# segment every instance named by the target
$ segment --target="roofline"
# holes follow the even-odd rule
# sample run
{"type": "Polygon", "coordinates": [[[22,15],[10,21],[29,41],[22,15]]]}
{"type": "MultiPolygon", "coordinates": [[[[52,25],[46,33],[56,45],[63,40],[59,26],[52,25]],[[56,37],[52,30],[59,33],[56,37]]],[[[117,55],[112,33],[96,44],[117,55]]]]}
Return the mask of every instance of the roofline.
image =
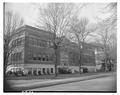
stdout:
{"type": "Polygon", "coordinates": [[[37,31],[36,32],[40,31],[41,32],[53,34],[50,32],[46,31],[42,29],[37,28],[29,25],[24,25],[22,26],[17,29],[16,30],[16,31],[20,31],[28,28],[28,29],[32,29],[37,31]]]}
{"type": "MultiPolygon", "coordinates": [[[[35,32],[41,31],[39,32],[41,32],[53,34],[53,33],[46,31],[42,29],[37,28],[29,25],[24,25],[22,26],[15,30],[17,31],[15,32],[20,31],[26,29],[30,29],[37,30],[35,32]]],[[[83,44],[89,45],[93,47],[98,47],[102,48],[102,46],[94,45],[89,43],[81,42],[83,44]]],[[[72,42],[68,39],[70,42],[71,43],[78,45],[76,44],[78,43],[72,42]]]]}

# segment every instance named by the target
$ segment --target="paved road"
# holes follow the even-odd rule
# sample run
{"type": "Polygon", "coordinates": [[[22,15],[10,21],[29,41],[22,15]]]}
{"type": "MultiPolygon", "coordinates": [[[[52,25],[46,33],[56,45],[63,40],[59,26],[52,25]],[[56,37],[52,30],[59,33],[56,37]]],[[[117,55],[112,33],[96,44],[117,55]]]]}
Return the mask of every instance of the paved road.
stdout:
{"type": "Polygon", "coordinates": [[[40,88],[32,89],[32,91],[116,91],[116,77],[114,75],[112,76],[99,78],[90,80],[83,81],[70,83],[66,84],[57,85],[46,87],[40,88]]]}

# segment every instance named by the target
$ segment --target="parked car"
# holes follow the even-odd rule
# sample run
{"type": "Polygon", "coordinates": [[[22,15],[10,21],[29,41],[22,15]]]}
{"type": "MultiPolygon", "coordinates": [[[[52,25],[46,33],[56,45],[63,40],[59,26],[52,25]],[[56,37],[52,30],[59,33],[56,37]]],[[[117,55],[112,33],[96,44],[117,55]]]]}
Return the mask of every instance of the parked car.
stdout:
{"type": "Polygon", "coordinates": [[[6,75],[9,76],[24,76],[28,74],[26,72],[23,68],[13,67],[11,68],[6,71],[6,75]]]}
{"type": "Polygon", "coordinates": [[[15,72],[15,75],[18,76],[23,76],[27,75],[23,72],[25,71],[19,71],[15,72]]]}
{"type": "Polygon", "coordinates": [[[5,74],[8,76],[25,76],[24,71],[17,71],[15,72],[9,71],[5,74]]]}
{"type": "Polygon", "coordinates": [[[58,67],[58,72],[61,74],[68,74],[72,73],[71,69],[64,67],[60,67],[59,69],[58,67]]]}
{"type": "MultiPolygon", "coordinates": [[[[88,73],[88,68],[86,67],[81,67],[81,73],[88,73]]],[[[74,70],[74,73],[79,73],[79,70],[74,70]]]]}
{"type": "Polygon", "coordinates": [[[16,72],[9,71],[5,73],[7,74],[5,75],[10,76],[16,76],[15,73],[16,72]]]}

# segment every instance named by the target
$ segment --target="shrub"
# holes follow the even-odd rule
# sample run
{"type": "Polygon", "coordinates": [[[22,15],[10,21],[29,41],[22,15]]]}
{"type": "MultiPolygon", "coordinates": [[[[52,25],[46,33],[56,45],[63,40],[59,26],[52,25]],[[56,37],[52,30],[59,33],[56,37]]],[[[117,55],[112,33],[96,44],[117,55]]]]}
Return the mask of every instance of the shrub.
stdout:
{"type": "Polygon", "coordinates": [[[9,71],[5,74],[8,76],[15,76],[15,72],[9,71]]]}
{"type": "Polygon", "coordinates": [[[79,73],[79,71],[75,70],[74,69],[74,73],[79,73]]]}
{"type": "Polygon", "coordinates": [[[88,73],[88,68],[83,68],[83,73],[88,73]]]}

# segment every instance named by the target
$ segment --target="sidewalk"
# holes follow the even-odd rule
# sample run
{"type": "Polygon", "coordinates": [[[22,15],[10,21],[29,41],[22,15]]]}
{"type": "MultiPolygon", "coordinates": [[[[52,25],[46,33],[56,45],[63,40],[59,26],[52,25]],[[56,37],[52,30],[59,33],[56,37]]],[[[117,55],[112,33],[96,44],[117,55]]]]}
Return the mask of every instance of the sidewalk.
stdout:
{"type": "Polygon", "coordinates": [[[11,86],[15,91],[29,90],[30,89],[44,87],[55,85],[68,83],[82,81],[96,78],[102,77],[106,77],[115,74],[113,73],[104,73],[102,74],[95,75],[80,77],[71,78],[59,79],[55,79],[43,81],[38,81],[30,83],[18,84],[15,85],[15,84],[11,86]]]}

